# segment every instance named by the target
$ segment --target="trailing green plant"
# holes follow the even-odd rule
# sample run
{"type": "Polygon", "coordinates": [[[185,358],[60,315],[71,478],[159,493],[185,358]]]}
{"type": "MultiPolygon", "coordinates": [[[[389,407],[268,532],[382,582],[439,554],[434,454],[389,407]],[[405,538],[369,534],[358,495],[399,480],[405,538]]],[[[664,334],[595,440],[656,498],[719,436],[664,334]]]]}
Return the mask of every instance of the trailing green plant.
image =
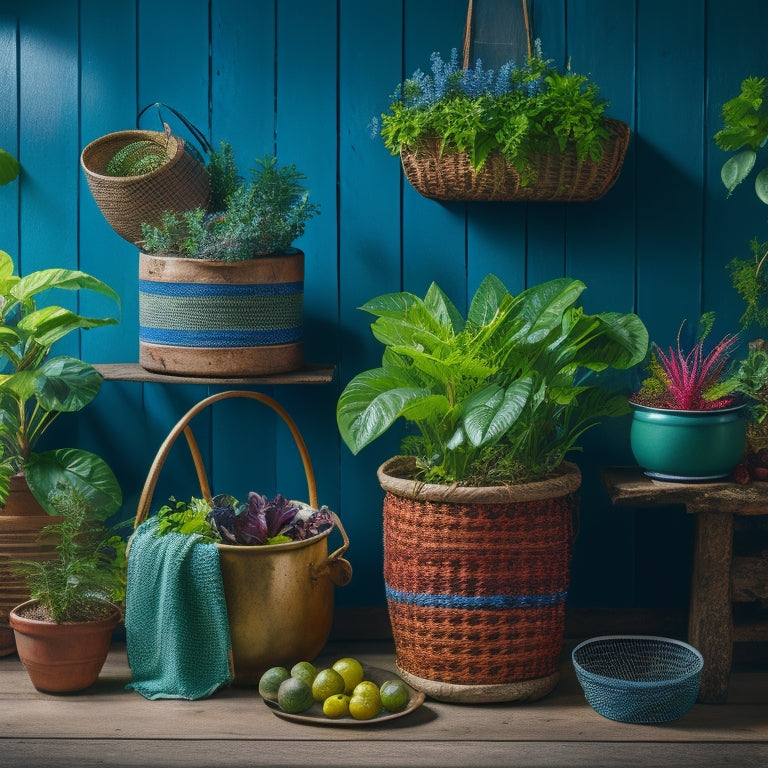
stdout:
{"type": "MultiPolygon", "coordinates": [[[[729,194],[750,175],[755,166],[758,152],[763,148],[768,140],[768,106],[765,102],[766,89],[768,85],[767,79],[751,76],[742,81],[739,95],[725,102],[722,108],[724,127],[714,135],[716,145],[725,151],[735,153],[722,165],[721,178],[729,194]]],[[[768,204],[768,168],[763,168],[757,174],[755,180],[755,192],[762,202],[768,204]]]]}
{"type": "Polygon", "coordinates": [[[576,303],[586,286],[579,280],[561,278],[528,288],[514,297],[497,277],[489,274],[477,289],[465,318],[434,282],[423,299],[408,292],[384,294],[360,307],[377,318],[370,328],[375,338],[385,346],[380,367],[357,374],[345,387],[337,403],[337,423],[342,439],[355,455],[402,418],[414,432],[403,441],[402,452],[415,456],[421,479],[427,482],[468,485],[505,484],[541,479],[557,469],[585,432],[603,418],[628,412],[627,396],[604,388],[600,373],[630,368],[645,358],[649,336],[640,318],[633,314],[609,313],[589,315],[576,303]]]}
{"type": "Polygon", "coordinates": [[[306,222],[319,211],[319,206],[308,201],[309,193],[300,183],[306,178],[294,165],[278,167],[276,157],[268,156],[260,159],[247,182],[235,183],[237,176],[230,150],[225,148],[220,155],[220,180],[216,182],[218,196],[226,194],[223,210],[208,213],[200,208],[180,214],[166,212],[159,227],[143,224],[144,248],[146,253],[227,262],[235,262],[287,251],[304,232],[306,222]]]}
{"type": "Polygon", "coordinates": [[[16,179],[20,170],[19,164],[16,158],[0,147],[0,186],[7,185],[16,179]]]}
{"type": "Polygon", "coordinates": [[[666,353],[654,341],[651,357],[648,364],[648,376],[643,382],[638,392],[633,395],[632,401],[640,405],[676,410],[701,411],[717,409],[732,405],[742,385],[738,377],[729,372],[728,367],[734,347],[738,339],[737,335],[726,335],[707,352],[704,351],[704,343],[714,324],[715,314],[711,312],[702,315],[694,344],[689,351],[684,351],[681,339],[685,320],[678,330],[676,347],[670,347],[666,353]]]}
{"type": "Polygon", "coordinates": [[[523,185],[535,181],[532,159],[535,155],[559,153],[574,147],[579,163],[589,158],[596,162],[601,158],[605,141],[609,135],[603,116],[609,103],[600,98],[598,87],[585,76],[568,71],[561,73],[542,57],[538,40],[535,53],[521,67],[510,61],[501,66],[498,71],[484,70],[479,59],[474,68],[461,69],[456,48],[446,63],[437,52],[431,55],[431,76],[419,70],[397,87],[388,113],[382,115],[380,131],[386,146],[394,156],[406,146],[416,151],[424,140],[439,138],[441,153],[466,152],[476,170],[480,170],[491,152],[499,152],[520,172],[523,185]]]}
{"type": "Polygon", "coordinates": [[[73,486],[89,506],[115,513],[123,503],[120,488],[112,471],[100,457],[80,449],[64,449],[36,452],[35,448],[40,438],[62,413],[76,412],[88,405],[99,391],[103,379],[93,366],[70,356],[49,356],[54,344],[72,332],[116,324],[117,319],[85,317],[55,304],[38,307],[39,295],[53,289],[93,291],[119,302],[119,295],[105,283],[83,272],[59,268],[40,270],[21,277],[15,274],[13,261],[7,253],[0,251],[0,357],[3,371],[0,376],[0,503],[7,498],[11,475],[23,471],[32,492],[40,504],[48,510],[50,493],[63,483],[73,486]]]}
{"type": "Polygon", "coordinates": [[[52,559],[40,561],[22,561],[14,564],[16,570],[26,581],[31,598],[38,601],[46,619],[57,623],[85,621],[102,617],[108,609],[102,601],[121,602],[125,597],[126,571],[125,543],[122,537],[105,528],[104,521],[109,515],[107,511],[91,507],[73,486],[63,485],[51,492],[48,505],[63,519],[44,528],[40,534],[55,539],[57,556],[52,559]]]}

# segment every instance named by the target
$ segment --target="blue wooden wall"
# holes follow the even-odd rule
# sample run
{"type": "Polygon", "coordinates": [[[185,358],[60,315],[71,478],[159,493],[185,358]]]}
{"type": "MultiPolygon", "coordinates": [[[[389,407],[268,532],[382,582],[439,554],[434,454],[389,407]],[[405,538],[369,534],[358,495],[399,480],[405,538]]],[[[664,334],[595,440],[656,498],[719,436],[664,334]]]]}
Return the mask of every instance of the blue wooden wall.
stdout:
{"type": "MultiPolygon", "coordinates": [[[[137,360],[137,252],[108,229],[90,195],[78,161],[83,146],[105,133],[134,127],[138,109],[157,100],[176,106],[214,141],[229,140],[242,167],[268,152],[304,171],[322,215],[311,222],[300,244],[306,251],[306,358],[337,365],[332,385],[268,387],[293,415],[307,440],[317,471],[320,500],[340,513],[350,535],[355,578],[336,598],[347,605],[383,605],[380,500],[374,469],[398,448],[395,434],[353,457],[338,439],[333,408],[340,389],[357,371],[376,365],[381,351],[368,334],[368,318],[355,307],[383,292],[405,289],[422,294],[434,279],[462,306],[488,271],[498,274],[511,289],[568,274],[587,282],[587,311],[639,311],[657,341],[671,342],[680,320],[713,308],[724,331],[734,330],[741,309],[724,268],[734,255],[745,255],[750,237],[765,234],[766,213],[746,188],[727,201],[718,176],[723,157],[712,141],[722,103],[748,74],[768,75],[768,3],[758,0],[533,0],[533,22],[547,56],[593,76],[611,103],[610,114],[631,124],[633,136],[621,178],[603,201],[574,204],[441,204],[421,198],[402,178],[399,164],[369,132],[371,118],[386,109],[393,87],[416,68],[428,66],[430,52],[460,47],[467,0],[112,0],[3,0],[0,4],[0,146],[17,155],[24,169],[20,182],[0,189],[0,247],[16,257],[21,273],[56,265],[80,268],[111,283],[122,294],[121,325],[84,334],[61,349],[95,363],[137,360]]],[[[580,534],[574,560],[571,604],[590,607],[664,607],[685,600],[691,524],[677,509],[632,513],[611,509],[598,481],[599,464],[630,462],[626,418],[592,432],[579,459],[585,476],[580,534]]],[[[179,417],[212,387],[107,382],[92,407],[58,424],[57,445],[79,444],[105,455],[120,477],[130,517],[157,447],[179,417]]],[[[243,496],[250,490],[304,497],[304,476],[288,433],[265,408],[239,401],[222,403],[195,423],[216,490],[243,496]]],[[[183,444],[164,466],[156,501],[197,491],[183,444]]],[[[81,297],[80,308],[85,314],[111,311],[102,299],[81,297]]]]}

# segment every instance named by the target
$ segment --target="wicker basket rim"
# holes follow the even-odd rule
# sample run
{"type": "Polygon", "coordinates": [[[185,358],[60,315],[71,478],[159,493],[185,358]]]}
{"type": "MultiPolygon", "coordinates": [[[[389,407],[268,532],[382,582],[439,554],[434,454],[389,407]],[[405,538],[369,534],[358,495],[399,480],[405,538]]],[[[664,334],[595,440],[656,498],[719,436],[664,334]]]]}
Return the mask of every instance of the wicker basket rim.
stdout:
{"type": "Polygon", "coordinates": [[[384,462],[376,471],[382,489],[395,495],[416,500],[451,502],[456,503],[503,503],[531,501],[554,498],[574,493],[581,486],[581,474],[579,468],[571,462],[563,462],[557,475],[547,479],[517,485],[477,487],[467,486],[433,484],[425,483],[408,476],[415,466],[415,457],[403,456],[395,456],[384,462]]]}
{"type": "Polygon", "coordinates": [[[83,150],[81,154],[81,164],[86,173],[96,179],[114,182],[133,182],[151,179],[161,173],[179,160],[185,151],[185,143],[183,139],[174,135],[169,136],[161,132],[137,129],[116,132],[105,135],[89,143],[83,150]],[[168,161],[158,168],[145,174],[130,176],[111,176],[95,170],[90,165],[91,157],[99,149],[108,144],[118,144],[117,150],[135,141],[148,140],[160,145],[167,143],[167,147],[172,149],[168,161]]]}

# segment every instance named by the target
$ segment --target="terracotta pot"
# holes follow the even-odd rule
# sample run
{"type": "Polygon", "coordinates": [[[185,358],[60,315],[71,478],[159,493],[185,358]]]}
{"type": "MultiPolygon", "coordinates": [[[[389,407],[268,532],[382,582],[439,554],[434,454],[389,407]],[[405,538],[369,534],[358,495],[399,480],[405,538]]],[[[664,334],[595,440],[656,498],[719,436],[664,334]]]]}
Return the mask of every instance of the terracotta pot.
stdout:
{"type": "Polygon", "coordinates": [[[97,679],[106,659],[111,644],[112,634],[121,617],[119,609],[111,605],[112,611],[106,618],[87,622],[59,624],[31,619],[24,616],[25,608],[34,605],[36,601],[28,601],[13,609],[10,614],[10,624],[14,631],[18,653],[35,688],[45,693],[74,693],[90,687],[97,679]]]}
{"type": "Polygon", "coordinates": [[[441,701],[470,703],[537,700],[551,691],[558,681],[575,514],[582,475],[574,464],[565,464],[559,477],[517,486],[478,488],[426,484],[412,480],[413,459],[398,456],[380,466],[378,477],[384,491],[384,578],[399,673],[410,685],[441,701]]]}
{"type": "Polygon", "coordinates": [[[62,518],[48,515],[38,503],[30,491],[24,475],[20,473],[11,478],[10,491],[6,506],[0,512],[0,655],[8,655],[15,652],[16,646],[13,632],[9,624],[9,613],[13,607],[29,599],[29,592],[23,579],[14,572],[13,560],[43,560],[52,558],[55,554],[55,542],[50,539],[41,539],[40,532],[45,526],[58,522],[62,518]]]}
{"type": "Polygon", "coordinates": [[[304,253],[294,249],[289,253],[232,263],[139,254],[139,363],[147,370],[167,374],[222,377],[263,375],[297,370],[303,366],[303,323],[304,253]]]}

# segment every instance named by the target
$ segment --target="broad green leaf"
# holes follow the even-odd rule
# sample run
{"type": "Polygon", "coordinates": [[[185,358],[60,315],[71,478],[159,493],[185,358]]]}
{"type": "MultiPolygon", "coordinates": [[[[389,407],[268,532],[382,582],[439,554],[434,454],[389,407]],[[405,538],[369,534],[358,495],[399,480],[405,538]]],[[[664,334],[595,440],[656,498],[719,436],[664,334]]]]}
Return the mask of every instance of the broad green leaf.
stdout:
{"type": "Polygon", "coordinates": [[[385,294],[374,298],[362,305],[359,309],[365,311],[378,317],[390,317],[398,319],[404,319],[411,308],[415,306],[423,306],[423,302],[421,298],[409,292],[400,292],[385,294]]]}
{"type": "MultiPolygon", "coordinates": [[[[379,317],[371,326],[373,336],[384,345],[396,347],[402,346],[411,347],[433,351],[443,345],[444,341],[441,335],[442,330],[430,316],[427,327],[421,322],[414,324],[389,317],[379,317]]],[[[421,308],[421,315],[428,315],[427,309],[421,308]]]]}
{"type": "Polygon", "coordinates": [[[728,159],[723,165],[721,169],[721,179],[729,194],[730,195],[734,190],[749,174],[754,166],[756,159],[756,154],[754,150],[750,149],[745,149],[728,159]]]}
{"type": "Polygon", "coordinates": [[[35,381],[37,376],[37,372],[33,370],[22,370],[6,375],[0,376],[0,392],[9,393],[17,400],[23,402],[34,396],[35,392],[35,381]]]}
{"type": "Polygon", "coordinates": [[[15,347],[20,341],[19,335],[11,328],[7,326],[0,326],[0,345],[7,347],[15,347]]]}
{"type": "Polygon", "coordinates": [[[599,371],[610,367],[623,370],[630,368],[642,361],[648,351],[649,339],[647,329],[638,316],[633,314],[604,313],[584,318],[583,322],[597,321],[595,328],[591,330],[586,343],[578,344],[570,335],[567,340],[572,346],[577,348],[570,360],[573,364],[599,371]]]}
{"type": "Polygon", "coordinates": [[[461,314],[445,293],[433,282],[430,286],[425,296],[424,304],[438,324],[452,335],[454,335],[462,331],[464,327],[464,320],[461,314]]]}
{"type": "Polygon", "coordinates": [[[580,281],[567,278],[559,278],[527,289],[516,297],[515,302],[516,316],[524,321],[523,326],[509,340],[509,344],[523,343],[533,345],[541,343],[553,330],[561,325],[565,311],[576,302],[586,286],[580,281]]]}
{"type": "MultiPolygon", "coordinates": [[[[4,297],[7,303],[15,303],[11,292],[14,286],[19,282],[20,278],[14,274],[15,266],[11,257],[7,252],[0,250],[0,296],[4,297]]],[[[5,314],[5,308],[0,308],[3,314],[5,314]]]]}
{"type": "Polygon", "coordinates": [[[755,190],[758,197],[762,202],[768,204],[768,167],[759,172],[755,180],[755,190]]]}
{"type": "Polygon", "coordinates": [[[337,404],[337,423],[342,438],[353,453],[357,454],[360,450],[382,434],[402,415],[403,410],[411,401],[430,396],[430,390],[425,388],[401,387],[400,380],[392,376],[386,369],[380,368],[364,372],[352,379],[341,394],[337,404]]]}
{"type": "Polygon", "coordinates": [[[80,316],[66,309],[56,306],[50,306],[30,313],[24,317],[18,322],[17,327],[38,344],[45,348],[50,348],[54,343],[74,330],[85,329],[117,324],[118,320],[111,318],[88,318],[80,316]]]}
{"type": "Polygon", "coordinates": [[[13,181],[18,175],[20,168],[19,164],[16,158],[6,151],[0,148],[0,186],[5,185],[13,181]]]}
{"type": "Polygon", "coordinates": [[[493,274],[489,274],[480,284],[471,302],[467,316],[467,322],[477,327],[486,326],[495,316],[503,299],[509,294],[502,281],[493,274]]]}
{"type": "Polygon", "coordinates": [[[521,415],[531,394],[533,382],[529,377],[515,382],[505,390],[494,384],[485,387],[471,396],[466,405],[462,420],[462,424],[471,443],[476,447],[496,441],[508,431],[521,415]]]}
{"type": "Polygon", "coordinates": [[[98,393],[102,383],[102,375],[90,365],[76,358],[60,356],[48,360],[40,367],[34,380],[35,393],[42,407],[48,411],[67,412],[79,411],[93,400],[98,393]]]}
{"type": "Polygon", "coordinates": [[[12,291],[14,297],[23,302],[46,290],[54,288],[69,290],[90,290],[113,299],[119,303],[119,294],[105,283],[81,271],[58,268],[35,271],[27,276],[21,278],[12,291]]]}
{"type": "Polygon", "coordinates": [[[450,411],[451,405],[447,398],[443,395],[434,394],[410,400],[403,406],[401,413],[404,419],[414,422],[427,420],[431,423],[435,423],[450,411]]]}
{"type": "Polygon", "coordinates": [[[116,477],[105,461],[95,454],[79,449],[60,449],[31,455],[25,465],[24,471],[31,491],[39,503],[51,514],[56,514],[49,501],[49,494],[61,485],[69,485],[83,498],[96,519],[105,520],[120,509],[122,502],[122,493],[116,477]]]}

